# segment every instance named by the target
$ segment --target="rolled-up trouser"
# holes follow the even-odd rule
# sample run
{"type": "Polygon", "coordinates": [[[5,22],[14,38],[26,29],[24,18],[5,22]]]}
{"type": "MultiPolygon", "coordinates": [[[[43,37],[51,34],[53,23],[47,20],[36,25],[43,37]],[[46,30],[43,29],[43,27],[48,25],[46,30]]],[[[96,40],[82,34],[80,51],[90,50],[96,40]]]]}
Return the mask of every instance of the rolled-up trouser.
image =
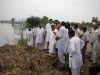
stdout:
{"type": "Polygon", "coordinates": [[[80,68],[75,69],[71,68],[72,74],[73,75],[80,75],[80,68]]]}

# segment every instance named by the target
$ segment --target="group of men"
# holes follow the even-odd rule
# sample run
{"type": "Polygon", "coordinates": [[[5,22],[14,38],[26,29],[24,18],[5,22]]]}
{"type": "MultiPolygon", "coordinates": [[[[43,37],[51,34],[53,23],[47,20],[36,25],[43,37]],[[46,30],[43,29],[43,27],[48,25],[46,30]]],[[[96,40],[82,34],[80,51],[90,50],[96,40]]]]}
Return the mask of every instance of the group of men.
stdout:
{"type": "MultiPolygon", "coordinates": [[[[69,22],[61,22],[61,23],[57,20],[53,21],[51,18],[49,21],[50,22],[46,24],[45,29],[42,27],[42,24],[39,24],[39,27],[37,27],[34,33],[35,48],[36,46],[40,51],[44,48],[42,48],[43,44],[44,41],[45,43],[45,49],[43,50],[48,50],[49,48],[49,54],[51,54],[55,56],[56,56],[56,55],[58,51],[58,57],[60,62],[64,64],[65,62],[65,58],[67,61],[67,70],[69,74],[70,75],[80,75],[80,68],[83,64],[84,62],[85,64],[85,51],[87,48],[87,44],[89,41],[89,36],[87,30],[87,28],[82,25],[78,26],[76,23],[72,22],[70,27],[70,25],[69,22]]],[[[100,31],[99,27],[97,23],[93,23],[93,27],[92,29],[91,36],[90,40],[92,49],[92,56],[91,60],[93,60],[93,64],[92,65],[96,64],[97,62],[97,55],[99,54],[97,54],[99,50],[99,42],[98,38],[99,40],[100,31]]],[[[32,41],[33,35],[30,29],[29,28],[28,41],[28,45],[33,46],[33,39],[32,41]]]]}

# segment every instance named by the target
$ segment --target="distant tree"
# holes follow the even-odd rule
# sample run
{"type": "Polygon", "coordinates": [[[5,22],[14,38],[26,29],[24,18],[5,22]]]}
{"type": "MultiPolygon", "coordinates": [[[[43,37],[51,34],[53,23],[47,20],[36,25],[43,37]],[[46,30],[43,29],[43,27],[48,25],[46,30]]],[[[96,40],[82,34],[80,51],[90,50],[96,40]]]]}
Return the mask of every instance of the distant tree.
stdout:
{"type": "Polygon", "coordinates": [[[82,24],[78,23],[76,24],[80,25],[82,24]]]}
{"type": "Polygon", "coordinates": [[[92,22],[94,22],[98,21],[98,17],[93,17],[92,20],[92,22]]]}
{"type": "Polygon", "coordinates": [[[20,24],[15,24],[14,27],[14,34],[16,34],[20,36],[20,40],[21,44],[24,44],[24,40],[23,42],[24,38],[24,32],[26,29],[25,25],[26,25],[25,21],[23,20],[18,23],[20,24]]]}
{"type": "Polygon", "coordinates": [[[47,24],[48,22],[48,17],[44,16],[43,17],[41,20],[42,25],[43,24],[47,24]]]}
{"type": "Polygon", "coordinates": [[[86,22],[86,25],[89,25],[89,22],[86,22]]]}
{"type": "Polygon", "coordinates": [[[90,22],[90,25],[92,25],[92,22],[90,22]]]}
{"type": "Polygon", "coordinates": [[[41,22],[41,19],[38,17],[30,16],[32,17],[27,18],[26,23],[26,28],[32,28],[37,25],[41,22]]]}
{"type": "Polygon", "coordinates": [[[85,21],[82,21],[82,25],[85,25],[85,21]]]}

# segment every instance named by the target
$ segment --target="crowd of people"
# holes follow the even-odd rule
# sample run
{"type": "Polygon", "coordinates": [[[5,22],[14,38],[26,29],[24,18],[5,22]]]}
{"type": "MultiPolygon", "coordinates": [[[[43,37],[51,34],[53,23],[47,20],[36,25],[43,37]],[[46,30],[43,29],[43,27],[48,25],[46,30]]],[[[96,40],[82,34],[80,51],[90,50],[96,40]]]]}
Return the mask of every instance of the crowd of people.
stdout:
{"type": "MultiPolygon", "coordinates": [[[[67,70],[69,74],[70,75],[80,75],[80,68],[84,63],[85,65],[85,52],[87,49],[87,44],[90,42],[92,50],[92,54],[91,59],[90,61],[94,63],[91,64],[94,65],[99,65],[99,71],[94,74],[90,72],[94,72],[93,69],[94,71],[93,65],[92,68],[90,67],[89,71],[91,75],[96,75],[100,70],[100,45],[99,47],[100,41],[100,29],[98,24],[96,23],[98,22],[93,22],[92,25],[91,37],[89,39],[88,30],[87,32],[87,27],[82,26],[84,25],[79,25],[73,22],[70,25],[69,22],[61,22],[61,24],[58,20],[54,20],[54,22],[51,18],[49,21],[50,22],[46,24],[45,29],[42,27],[42,24],[39,24],[39,27],[37,27],[34,33],[35,48],[36,46],[41,52],[43,49],[43,42],[45,42],[45,49],[43,50],[48,50],[49,48],[49,54],[54,55],[52,56],[56,56],[58,54],[59,61],[63,64],[67,63],[66,64],[67,70]],[[65,60],[66,58],[66,62],[65,60]]],[[[33,46],[33,34],[30,28],[29,31],[27,39],[27,44],[31,46],[33,46]]]]}

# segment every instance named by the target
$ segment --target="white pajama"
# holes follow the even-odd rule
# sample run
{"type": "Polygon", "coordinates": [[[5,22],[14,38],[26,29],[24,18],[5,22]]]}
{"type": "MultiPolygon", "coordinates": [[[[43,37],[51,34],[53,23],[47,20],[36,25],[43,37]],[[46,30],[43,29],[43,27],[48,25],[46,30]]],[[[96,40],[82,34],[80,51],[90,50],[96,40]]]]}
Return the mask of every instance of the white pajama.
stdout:
{"type": "Polygon", "coordinates": [[[45,42],[45,49],[48,49],[49,47],[48,42],[45,42]]]}
{"type": "Polygon", "coordinates": [[[35,47],[39,49],[40,50],[42,50],[42,43],[35,43],[35,47]]]}
{"type": "Polygon", "coordinates": [[[27,39],[27,43],[29,46],[33,46],[33,35],[32,31],[29,31],[28,34],[27,39]]]}
{"type": "Polygon", "coordinates": [[[71,68],[72,75],[80,75],[80,68],[75,69],[71,68]]]}
{"type": "Polygon", "coordinates": [[[36,47],[40,50],[42,50],[42,44],[44,40],[43,38],[45,34],[44,28],[41,28],[37,27],[35,31],[34,35],[36,35],[36,39],[35,46],[36,47]]]}

